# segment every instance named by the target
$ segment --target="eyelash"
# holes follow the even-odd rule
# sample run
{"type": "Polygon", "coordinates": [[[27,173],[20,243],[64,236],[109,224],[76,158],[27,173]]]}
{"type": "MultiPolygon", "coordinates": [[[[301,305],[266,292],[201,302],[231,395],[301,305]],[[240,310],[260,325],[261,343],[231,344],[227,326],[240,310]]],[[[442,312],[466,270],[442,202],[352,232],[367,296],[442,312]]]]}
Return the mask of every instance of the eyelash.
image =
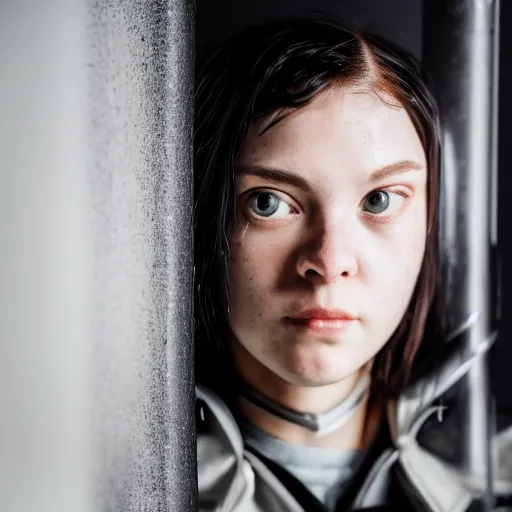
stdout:
{"type": "MultiPolygon", "coordinates": [[[[246,208],[248,208],[249,204],[259,194],[266,192],[272,194],[281,201],[287,204],[292,210],[296,211],[297,209],[282,198],[280,196],[274,189],[264,188],[266,189],[253,189],[246,192],[246,208]]],[[[374,214],[365,210],[361,210],[363,214],[367,217],[370,222],[385,224],[394,222],[397,216],[402,209],[390,215],[374,214]]],[[[405,199],[407,199],[411,196],[401,189],[387,188],[380,188],[372,191],[367,194],[362,201],[363,203],[373,194],[380,191],[396,194],[401,196],[405,199]]],[[[251,215],[264,222],[279,222],[285,219],[276,219],[274,220],[270,217],[265,217],[252,212],[251,215]]]]}

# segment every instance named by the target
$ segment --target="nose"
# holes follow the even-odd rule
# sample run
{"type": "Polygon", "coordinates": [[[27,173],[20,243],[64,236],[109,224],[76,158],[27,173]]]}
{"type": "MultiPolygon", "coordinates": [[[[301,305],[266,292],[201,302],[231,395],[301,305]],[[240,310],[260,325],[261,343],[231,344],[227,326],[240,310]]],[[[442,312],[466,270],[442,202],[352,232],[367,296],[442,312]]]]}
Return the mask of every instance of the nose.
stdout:
{"type": "Polygon", "coordinates": [[[325,284],[333,282],[340,278],[354,277],[359,271],[355,248],[355,241],[354,236],[341,226],[335,227],[331,227],[323,226],[321,232],[316,236],[311,239],[301,247],[297,261],[297,270],[300,276],[309,281],[325,284]]]}

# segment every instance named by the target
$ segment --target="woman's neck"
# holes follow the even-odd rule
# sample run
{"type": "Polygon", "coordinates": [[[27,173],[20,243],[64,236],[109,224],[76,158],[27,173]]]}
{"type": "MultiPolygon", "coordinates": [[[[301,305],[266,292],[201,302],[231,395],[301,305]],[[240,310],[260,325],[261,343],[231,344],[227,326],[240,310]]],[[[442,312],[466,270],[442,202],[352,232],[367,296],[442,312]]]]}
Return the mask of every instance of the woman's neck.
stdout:
{"type": "MultiPolygon", "coordinates": [[[[322,436],[301,426],[281,418],[254,404],[240,394],[237,398],[237,405],[241,414],[250,423],[272,436],[292,444],[322,447],[340,450],[367,449],[376,436],[381,420],[381,409],[366,395],[356,408],[353,414],[342,426],[331,432],[322,436]]],[[[256,367],[252,365],[251,372],[243,365],[237,365],[241,377],[251,386],[271,399],[287,407],[301,412],[314,413],[325,413],[340,404],[354,389],[363,373],[369,371],[369,367],[364,368],[359,372],[337,383],[324,386],[299,386],[288,383],[267,369],[256,363],[256,367]]]]}

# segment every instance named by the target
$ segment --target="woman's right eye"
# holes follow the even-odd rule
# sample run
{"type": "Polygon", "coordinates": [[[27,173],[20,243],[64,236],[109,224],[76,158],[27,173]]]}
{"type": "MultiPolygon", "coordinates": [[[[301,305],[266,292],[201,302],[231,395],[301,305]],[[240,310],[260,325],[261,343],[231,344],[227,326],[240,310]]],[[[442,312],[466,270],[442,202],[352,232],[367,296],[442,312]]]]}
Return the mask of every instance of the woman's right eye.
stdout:
{"type": "Polygon", "coordinates": [[[249,207],[253,213],[261,217],[278,219],[283,218],[290,214],[293,210],[291,206],[275,194],[269,191],[261,191],[255,193],[249,202],[249,207]]]}

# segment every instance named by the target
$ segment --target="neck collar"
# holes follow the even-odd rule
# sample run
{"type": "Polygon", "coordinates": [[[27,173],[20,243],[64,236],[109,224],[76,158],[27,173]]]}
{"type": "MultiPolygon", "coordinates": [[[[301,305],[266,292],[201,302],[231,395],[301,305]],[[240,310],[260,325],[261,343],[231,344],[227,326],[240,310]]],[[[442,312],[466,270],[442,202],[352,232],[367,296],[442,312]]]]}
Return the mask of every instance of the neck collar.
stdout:
{"type": "Polygon", "coordinates": [[[238,391],[241,396],[260,408],[278,417],[287,421],[303,427],[314,432],[319,436],[325,435],[339,428],[351,418],[367,394],[370,386],[370,378],[368,374],[364,374],[359,380],[354,388],[346,398],[333,408],[323,413],[317,413],[303,412],[293,409],[278,402],[262,393],[240,378],[238,380],[238,391]]]}

